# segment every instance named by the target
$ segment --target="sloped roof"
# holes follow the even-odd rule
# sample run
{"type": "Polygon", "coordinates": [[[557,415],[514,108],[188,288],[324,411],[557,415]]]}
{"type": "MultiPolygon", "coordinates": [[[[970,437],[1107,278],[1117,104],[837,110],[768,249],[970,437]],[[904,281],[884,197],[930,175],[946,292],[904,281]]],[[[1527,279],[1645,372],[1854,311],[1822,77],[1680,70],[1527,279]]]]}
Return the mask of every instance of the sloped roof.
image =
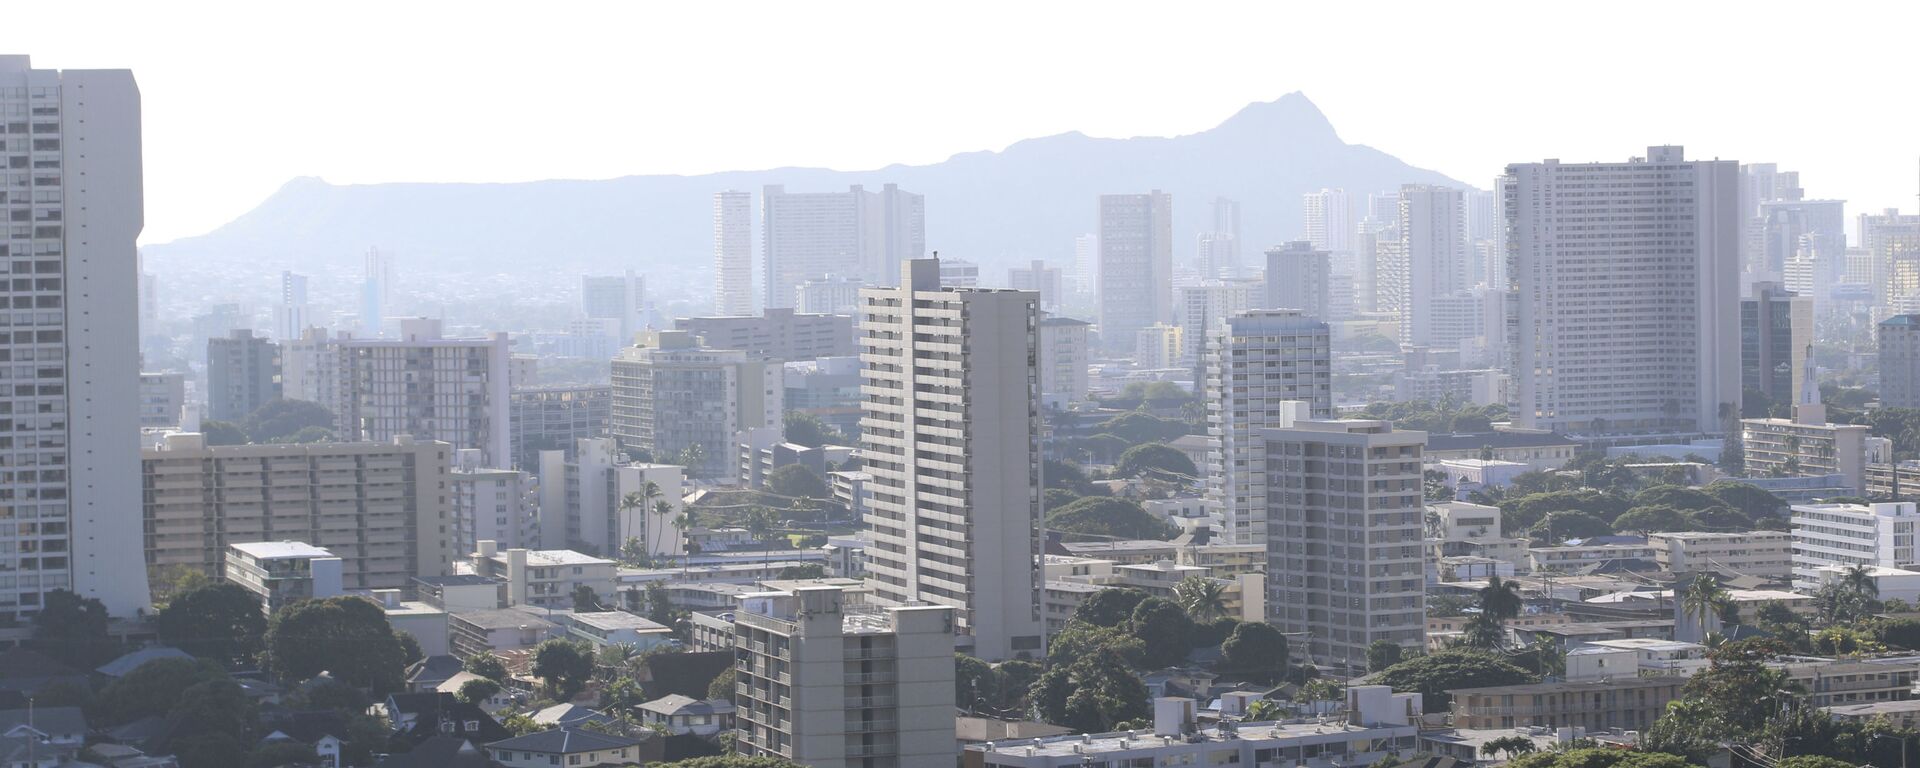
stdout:
{"type": "Polygon", "coordinates": [[[636,739],[605,734],[578,728],[558,728],[550,730],[489,743],[486,748],[494,750],[526,751],[553,754],[568,754],[639,746],[641,742],[636,739]]]}

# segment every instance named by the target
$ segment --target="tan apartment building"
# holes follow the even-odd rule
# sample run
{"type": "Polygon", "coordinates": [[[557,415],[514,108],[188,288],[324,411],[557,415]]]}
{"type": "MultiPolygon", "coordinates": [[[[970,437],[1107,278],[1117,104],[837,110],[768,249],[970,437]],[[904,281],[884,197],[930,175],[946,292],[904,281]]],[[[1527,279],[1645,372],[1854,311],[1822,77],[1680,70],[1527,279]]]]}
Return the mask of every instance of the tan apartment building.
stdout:
{"type": "Polygon", "coordinates": [[[1558,727],[1584,727],[1590,732],[1614,728],[1633,730],[1646,729],[1660,716],[1687,680],[1683,677],[1625,677],[1606,681],[1542,683],[1447,691],[1453,698],[1452,726],[1461,729],[1517,728],[1531,726],[1558,727]]]}
{"type": "Polygon", "coordinates": [[[1648,545],[1654,549],[1654,561],[1664,570],[1676,573],[1711,572],[1781,578],[1789,576],[1792,570],[1791,536],[1787,531],[1755,531],[1745,532],[1669,532],[1648,534],[1648,545]]]}

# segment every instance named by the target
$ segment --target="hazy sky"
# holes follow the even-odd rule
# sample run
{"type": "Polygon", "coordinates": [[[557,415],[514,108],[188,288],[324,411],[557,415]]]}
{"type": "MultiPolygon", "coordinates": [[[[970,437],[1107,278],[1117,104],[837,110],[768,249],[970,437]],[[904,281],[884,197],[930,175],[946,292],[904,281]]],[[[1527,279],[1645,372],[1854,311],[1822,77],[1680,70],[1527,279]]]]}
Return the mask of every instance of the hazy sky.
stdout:
{"type": "Polygon", "coordinates": [[[1484,187],[1507,161],[1621,159],[1656,143],[1684,143],[1692,156],[1775,162],[1800,172],[1809,196],[1848,198],[1850,211],[1915,204],[1920,137],[1913,51],[1920,4],[1589,2],[1581,14],[1569,3],[953,3],[558,2],[98,3],[66,1],[10,4],[0,30],[0,52],[30,54],[39,68],[133,68],[144,96],[148,243],[201,233],[245,212],[292,176],[318,176],[335,183],[402,181],[509,181],[817,165],[847,170],[938,161],[956,152],[1001,148],[1019,139],[1076,130],[1097,136],[1174,135],[1207,129],[1249,102],[1302,90],[1325,111],[1342,136],[1484,187]]]}

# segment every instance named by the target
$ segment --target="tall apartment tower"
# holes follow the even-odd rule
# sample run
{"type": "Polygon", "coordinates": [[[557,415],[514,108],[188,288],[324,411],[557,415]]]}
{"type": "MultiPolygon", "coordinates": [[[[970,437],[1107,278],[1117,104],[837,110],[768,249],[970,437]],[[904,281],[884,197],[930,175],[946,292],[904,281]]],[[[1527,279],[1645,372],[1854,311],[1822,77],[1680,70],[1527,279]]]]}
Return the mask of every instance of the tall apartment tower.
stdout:
{"type": "Polygon", "coordinates": [[[582,276],[581,310],[584,317],[590,320],[612,321],[617,323],[618,340],[625,344],[644,326],[643,315],[645,304],[644,280],[628,269],[623,275],[582,276]]]}
{"type": "Polygon", "coordinates": [[[1862,214],[1857,218],[1860,241],[1870,258],[1876,319],[1883,319],[1898,314],[1920,312],[1920,215],[1900,214],[1897,209],[1887,209],[1879,214],[1862,214]]]}
{"type": "Polygon", "coordinates": [[[877,598],[895,605],[926,604],[954,607],[962,646],[980,658],[997,660],[1042,654],[1041,577],[1040,376],[1037,368],[1039,316],[1035,292],[941,289],[937,258],[905,263],[899,287],[862,290],[864,389],[861,448],[875,495],[864,520],[871,538],[869,580],[877,598]]]}
{"type": "Polygon", "coordinates": [[[1205,392],[1211,447],[1208,470],[1209,496],[1221,504],[1228,541],[1252,545],[1265,540],[1265,478],[1260,430],[1289,425],[1298,420],[1332,417],[1330,332],[1328,324],[1293,309],[1252,311],[1221,321],[1212,332],[1207,349],[1205,392]]]}
{"type": "Polygon", "coordinates": [[[633,345],[622,349],[612,361],[612,394],[610,432],[623,449],[648,451],[657,460],[683,463],[695,477],[719,477],[731,474],[735,434],[744,430],[781,424],[784,391],[782,362],[757,359],[745,351],[705,347],[690,331],[677,330],[641,332],[633,345]]]}
{"type": "Polygon", "coordinates": [[[234,329],[227,338],[208,339],[207,394],[207,418],[221,421],[238,422],[266,403],[282,397],[282,380],[280,346],[269,339],[255,336],[250,329],[234,329]]]}
{"type": "Polygon", "coordinates": [[[491,540],[508,549],[533,548],[538,544],[540,506],[536,483],[530,472],[486,467],[483,453],[472,448],[454,452],[452,471],[449,477],[449,518],[452,524],[448,536],[452,553],[470,553],[477,550],[478,541],[491,540]]]}
{"type": "Polygon", "coordinates": [[[1089,323],[1068,317],[1047,317],[1039,322],[1038,339],[1038,360],[1043,401],[1050,407],[1063,407],[1067,404],[1086,401],[1089,394],[1089,380],[1088,369],[1090,358],[1089,323]]]}
{"type": "Polygon", "coordinates": [[[1061,270],[1047,265],[1043,260],[1031,260],[1029,266],[1010,268],[1008,274],[1008,287],[1014,290],[1033,291],[1039,293],[1042,309],[1046,311],[1056,311],[1064,297],[1062,290],[1061,270]]]}
{"type": "Polygon", "coordinates": [[[1778,283],[1760,282],[1751,287],[1751,297],[1741,301],[1742,346],[1741,357],[1743,398],[1746,390],[1758,391],[1773,404],[1784,406],[1801,402],[1807,353],[1813,341],[1813,300],[1786,290],[1778,283]]]}
{"type": "Polygon", "coordinates": [[[1307,239],[1315,249],[1333,252],[1351,252],[1354,248],[1352,239],[1356,231],[1356,223],[1353,219],[1352,203],[1344,189],[1324,189],[1303,195],[1303,212],[1307,239]]]}
{"type": "MultiPolygon", "coordinates": [[[[481,338],[445,338],[440,319],[412,318],[400,320],[400,338],[385,340],[344,337],[328,341],[312,340],[312,362],[302,362],[301,378],[322,388],[320,403],[335,414],[336,434],[343,440],[389,442],[398,437],[443,441],[458,449],[479,449],[488,467],[510,467],[512,460],[509,338],[504,332],[481,338]]],[[[303,342],[301,357],[310,353],[303,342]]]]}
{"type": "Polygon", "coordinates": [[[1385,640],[1412,650],[1421,647],[1425,636],[1422,464],[1426,432],[1395,430],[1389,422],[1370,420],[1309,420],[1262,432],[1267,480],[1268,620],[1293,638],[1292,645],[1311,664],[1366,670],[1366,648],[1374,641],[1385,640]]]}
{"type": "Polygon", "coordinates": [[[1631,432],[1721,432],[1729,428],[1740,403],[1738,163],[1731,161],[1686,161],[1681,146],[1659,146],[1625,162],[1572,164],[1555,161],[1510,165],[1500,181],[1516,310],[1509,325],[1517,400],[1514,420],[1522,427],[1599,434],[1631,432]]]}
{"type": "Polygon", "coordinates": [[[0,355],[26,367],[28,376],[7,386],[12,418],[0,423],[0,450],[15,452],[6,487],[11,524],[0,535],[0,616],[19,618],[38,611],[47,591],[69,590],[100,599],[113,616],[128,616],[149,605],[145,575],[125,566],[139,561],[142,533],[137,515],[141,496],[138,447],[128,436],[139,422],[139,266],[135,242],[144,225],[140,93],[128,70],[36,70],[25,55],[0,55],[0,118],[9,129],[3,150],[14,181],[0,192],[0,206],[12,223],[12,239],[0,244],[0,273],[11,273],[13,305],[38,311],[13,311],[11,332],[0,339],[0,355]]]}
{"type": "Polygon", "coordinates": [[[1074,290],[1076,294],[1088,294],[1097,290],[1099,252],[1097,234],[1088,233],[1074,237],[1074,253],[1073,268],[1074,290]]]}
{"type": "Polygon", "coordinates": [[[360,318],[360,333],[366,338],[378,338],[381,334],[385,318],[394,312],[392,298],[395,279],[395,253],[374,247],[369,249],[365,257],[365,269],[362,284],[360,318]]]}
{"type": "Polygon", "coordinates": [[[874,284],[891,281],[901,260],[917,258],[925,252],[924,197],[888,184],[877,194],[855,184],[845,193],[787,193],[782,185],[768,185],[763,189],[762,244],[766,309],[795,307],[796,291],[806,282],[831,275],[855,276],[874,284]]]}
{"type": "Polygon", "coordinates": [[[1240,269],[1240,245],[1241,241],[1240,202],[1222,197],[1216,197],[1212,203],[1211,230],[1200,235],[1199,271],[1202,278],[1222,278],[1231,279],[1238,276],[1240,269]]]}
{"type": "Polygon", "coordinates": [[[714,195],[714,228],[715,314],[723,316],[744,316],[754,314],[754,301],[752,251],[752,201],[750,192],[729,190],[714,195]]]}
{"type": "Polygon", "coordinates": [[[1267,250],[1265,308],[1300,310],[1308,317],[1323,321],[1330,320],[1331,253],[1316,247],[1309,241],[1295,241],[1267,250]]]}
{"type": "Polygon", "coordinates": [[[941,765],[953,761],[953,705],[955,695],[953,609],[941,606],[875,608],[854,603],[836,586],[810,586],[745,595],[733,615],[735,746],[740,755],[774,757],[815,768],[867,768],[941,765]]]}
{"type": "Polygon", "coordinates": [[[284,270],[281,277],[281,288],[274,319],[275,341],[285,343],[299,338],[303,332],[313,321],[311,306],[309,302],[308,276],[284,270]]]}
{"type": "Polygon", "coordinates": [[[1465,199],[1461,190],[1444,186],[1403,185],[1399,199],[1400,258],[1397,264],[1408,273],[1397,281],[1407,286],[1406,303],[1399,319],[1402,342],[1425,346],[1452,347],[1459,343],[1457,334],[1442,332],[1436,317],[1443,303],[1469,294],[1469,260],[1465,199]]]}
{"type": "Polygon", "coordinates": [[[1904,314],[1889,318],[1877,324],[1880,402],[1883,407],[1908,408],[1920,408],[1920,314],[1904,314]]]}
{"type": "Polygon", "coordinates": [[[1099,323],[1102,340],[1110,349],[1123,350],[1133,343],[1141,329],[1160,323],[1172,324],[1172,195],[1155,190],[1148,194],[1117,194],[1100,196],[1099,277],[1099,323]]]}
{"type": "Polygon", "coordinates": [[[1265,305],[1263,293],[1265,286],[1258,282],[1233,280],[1229,281],[1213,280],[1197,285],[1183,285],[1176,289],[1176,325],[1179,331],[1181,348],[1172,358],[1181,364],[1190,364],[1203,358],[1209,332],[1223,319],[1265,305]]]}

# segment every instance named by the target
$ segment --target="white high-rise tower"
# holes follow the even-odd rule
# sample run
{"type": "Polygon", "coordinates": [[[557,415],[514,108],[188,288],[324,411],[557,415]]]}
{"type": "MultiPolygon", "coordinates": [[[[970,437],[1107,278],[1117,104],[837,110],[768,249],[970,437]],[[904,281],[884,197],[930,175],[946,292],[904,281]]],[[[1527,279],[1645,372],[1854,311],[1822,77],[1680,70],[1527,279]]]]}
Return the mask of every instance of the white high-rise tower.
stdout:
{"type": "Polygon", "coordinates": [[[1148,194],[1117,194],[1100,196],[1099,268],[1098,291],[1100,333],[1104,344],[1111,349],[1123,349],[1132,344],[1141,328],[1172,322],[1172,195],[1155,190],[1148,194]]]}
{"type": "Polygon", "coordinates": [[[745,316],[754,314],[752,251],[752,204],[750,191],[723,191],[714,195],[715,314],[723,316],[745,316]]]}
{"type": "Polygon", "coordinates": [[[11,184],[0,186],[0,207],[15,224],[12,239],[0,243],[0,272],[13,274],[13,306],[34,308],[10,313],[11,333],[0,337],[0,358],[33,362],[4,391],[12,417],[0,422],[0,460],[4,460],[9,524],[0,529],[0,616],[17,617],[39,611],[47,592],[66,589],[101,600],[111,615],[128,616],[149,606],[143,551],[141,459],[132,434],[139,422],[139,268],[135,242],[144,225],[140,93],[128,70],[35,70],[25,55],[0,55],[0,115],[9,130],[1,155],[14,170],[11,184]]]}

